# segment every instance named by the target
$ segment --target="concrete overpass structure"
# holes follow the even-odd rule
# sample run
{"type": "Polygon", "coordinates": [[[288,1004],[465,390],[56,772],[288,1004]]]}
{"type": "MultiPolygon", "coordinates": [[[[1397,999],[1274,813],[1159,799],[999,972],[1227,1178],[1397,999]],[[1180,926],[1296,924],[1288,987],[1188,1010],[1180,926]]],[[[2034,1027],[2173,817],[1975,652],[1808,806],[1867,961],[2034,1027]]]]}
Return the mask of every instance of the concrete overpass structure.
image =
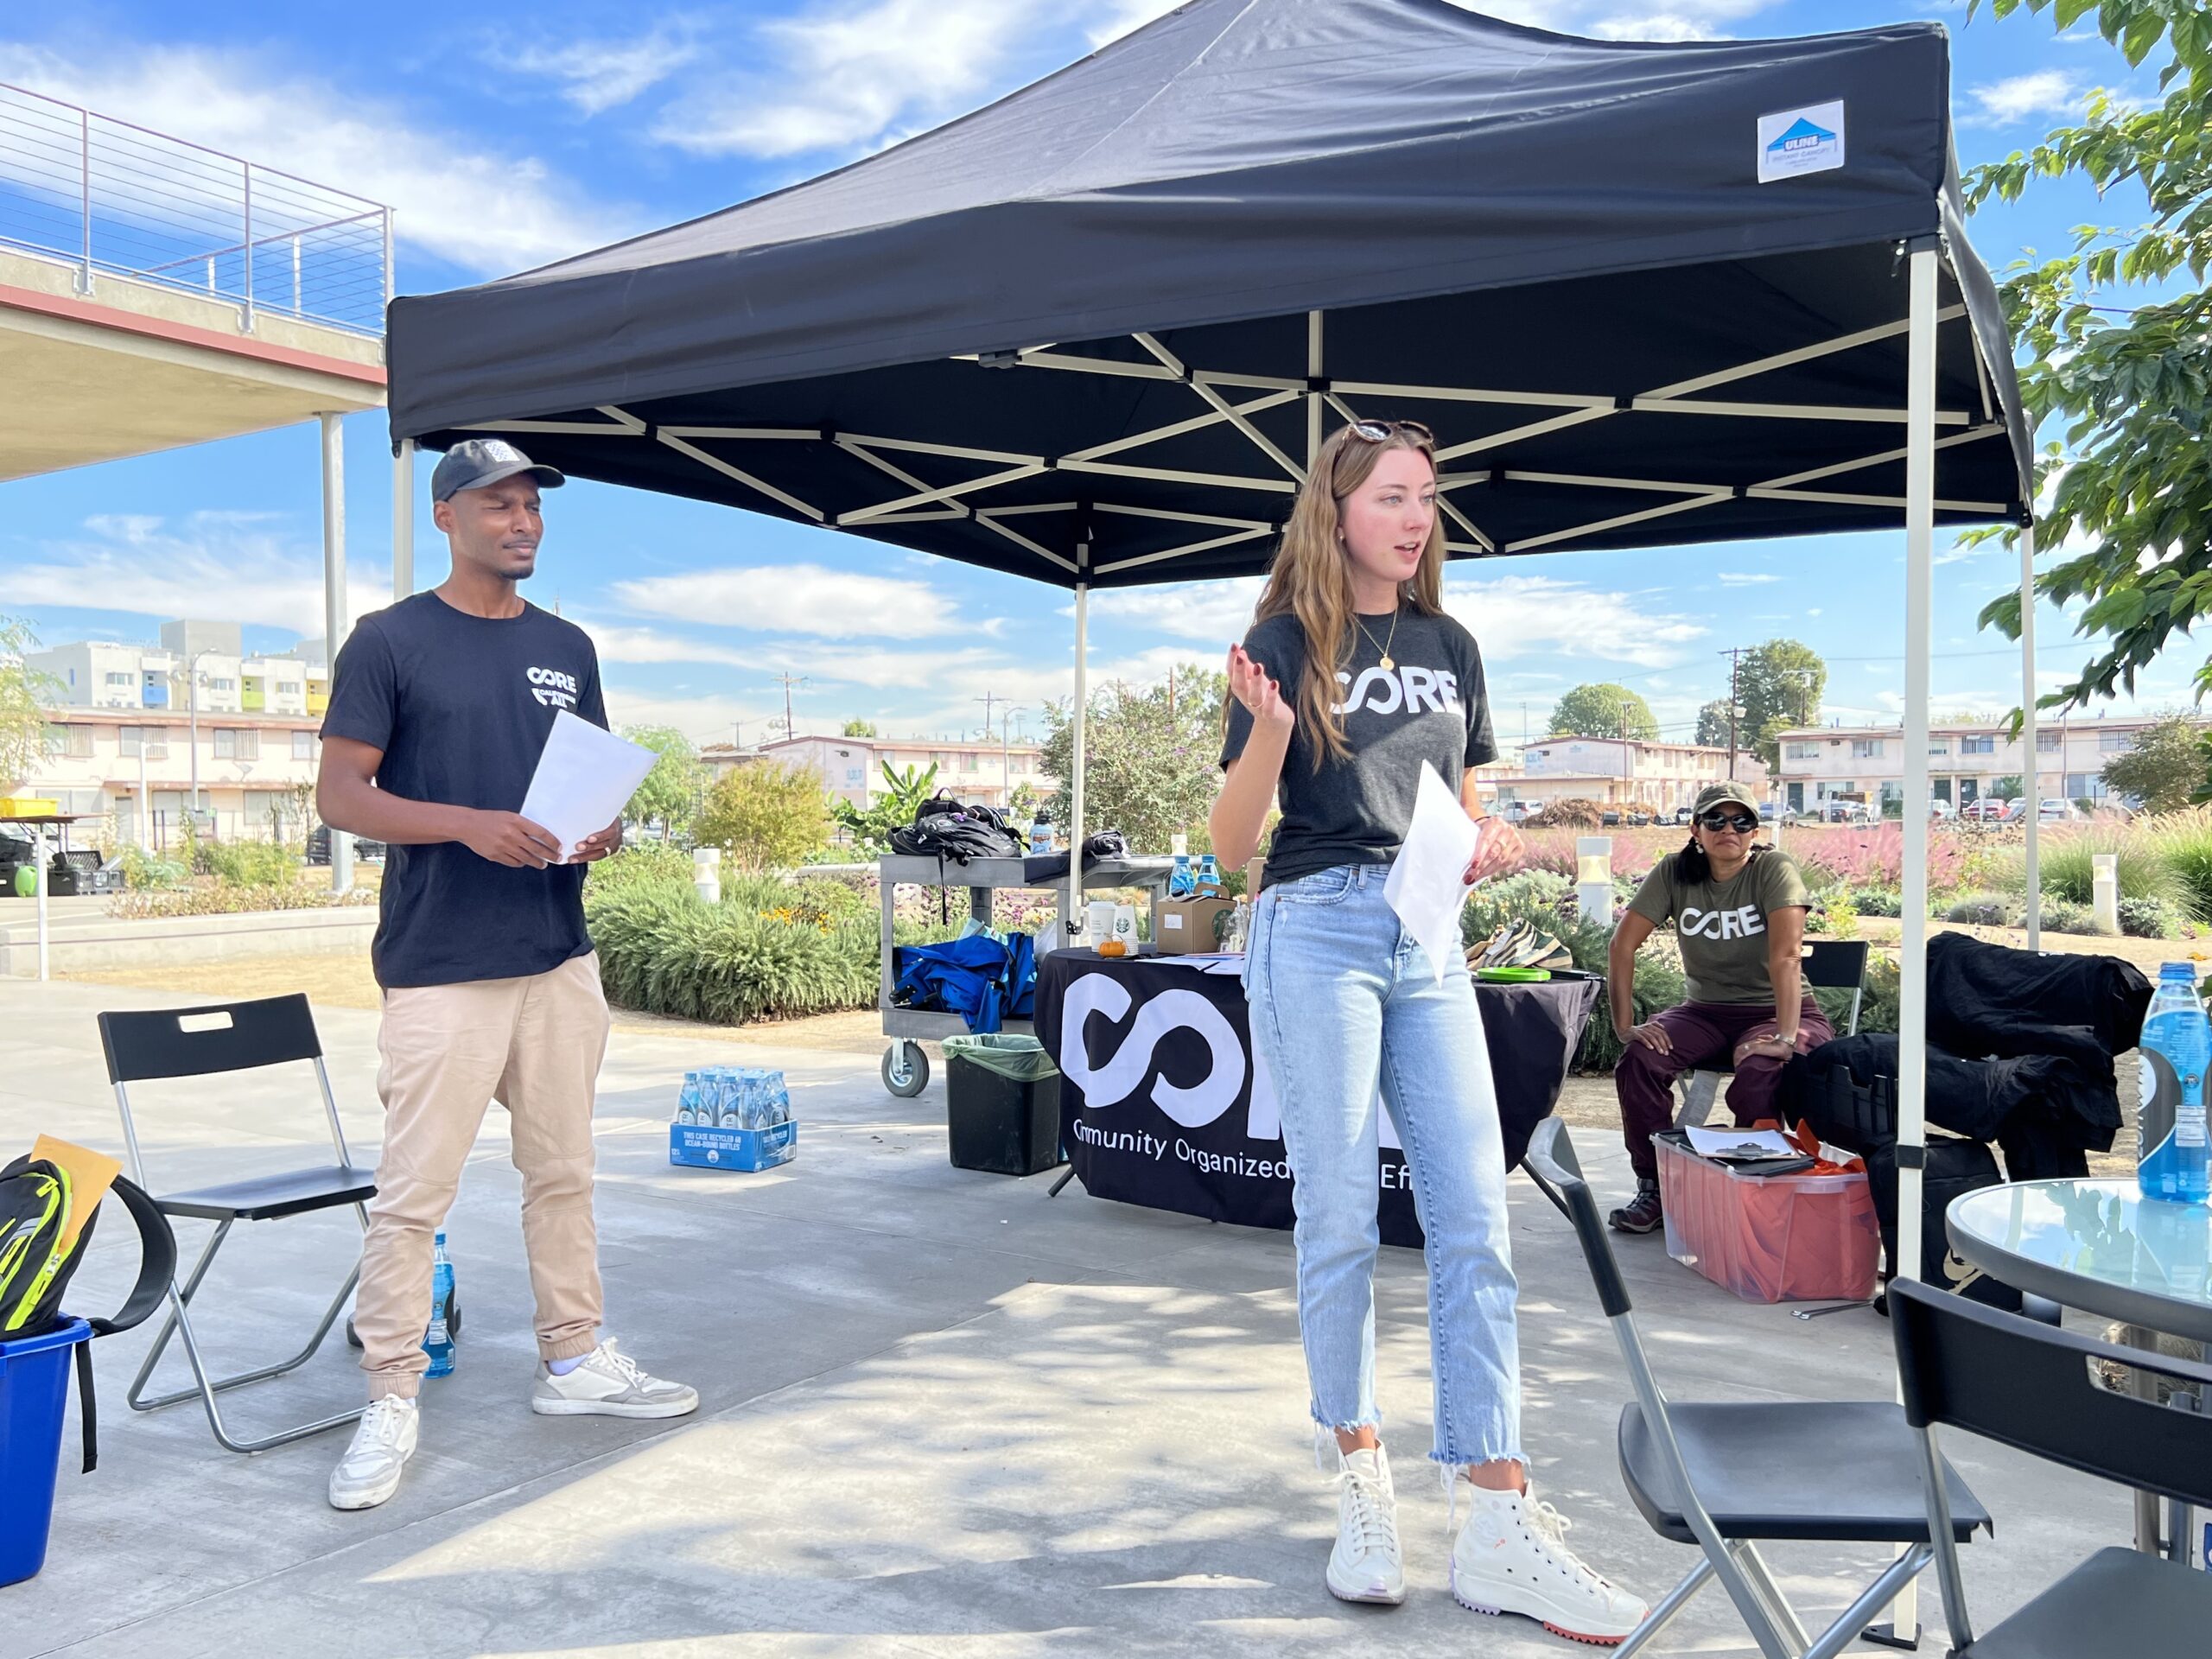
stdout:
{"type": "MultiPolygon", "coordinates": [[[[365,199],[13,86],[0,84],[0,482],[314,421],[321,425],[326,637],[334,649],[346,634],[341,418],[385,404],[384,314],[392,285],[391,210],[365,199]]],[[[412,591],[411,454],[394,470],[394,562],[397,594],[412,591]]],[[[334,881],[348,885],[351,869],[334,861],[334,881]]]]}

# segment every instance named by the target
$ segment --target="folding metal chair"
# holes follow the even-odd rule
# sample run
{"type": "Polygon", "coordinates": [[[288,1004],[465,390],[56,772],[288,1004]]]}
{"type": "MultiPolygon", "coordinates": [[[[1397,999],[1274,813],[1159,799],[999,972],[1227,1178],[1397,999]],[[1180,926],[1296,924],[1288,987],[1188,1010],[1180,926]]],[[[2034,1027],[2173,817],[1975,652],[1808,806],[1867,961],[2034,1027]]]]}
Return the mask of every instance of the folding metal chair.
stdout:
{"type": "MultiPolygon", "coordinates": [[[[1855,1035],[1860,1014],[1869,944],[1865,941],[1815,940],[1806,943],[1801,961],[1803,982],[1808,988],[1849,989],[1852,996],[1844,1036],[1855,1035]]],[[[1720,1084],[1732,1074],[1732,1062],[1699,1067],[1683,1079],[1681,1103],[1675,1120],[1675,1127],[1706,1124],[1720,1084]]]]}
{"type": "MultiPolygon", "coordinates": [[[[1624,1659],[1645,1647],[1709,1580],[1718,1577],[1765,1659],[1829,1659],[1857,1639],[1906,1646],[1861,1629],[1927,1566],[1933,1554],[1922,1477],[1923,1446],[1895,1403],[1815,1402],[1671,1403],[1660,1389],[1631,1319],[1630,1296],[1564,1124],[1552,1118],[1539,1124],[1522,1166],[1573,1224],[1629,1373],[1636,1400],[1624,1408],[1618,1427],[1618,1462],[1630,1497],[1656,1533],[1701,1550],[1701,1559],[1615,1652],[1624,1659]],[[1900,1554],[1817,1639],[1808,1636],[1757,1548],[1775,1541],[1884,1544],[1902,1547],[1900,1554]]],[[[1945,1465],[1948,1525],[1961,1542],[1990,1517],[1964,1483],[1945,1465]]]]}
{"type": "MultiPolygon", "coordinates": [[[[2200,1506],[2212,1503],[2212,1367],[2088,1339],[1902,1278],[1890,1285],[1890,1309],[1908,1421],[1918,1433],[1923,1470],[1938,1465],[1936,1426],[1955,1427],[2069,1468],[2200,1506]],[[2100,1361],[2164,1376],[2179,1386],[2170,1406],[2112,1391],[2100,1381],[2100,1361]]],[[[2212,1638],[2212,1577],[2183,1564],[2121,1547],[2102,1548],[1980,1638],[1971,1628],[1955,1549],[1948,1541],[1946,1488],[1923,1478],[1929,1527],[1940,1540],[1936,1565],[1955,1659],[2142,1659],[2143,1656],[2203,1652],[2212,1638]]]]}
{"type": "Polygon", "coordinates": [[[113,1084],[133,1179],[149,1189],[127,1085],[143,1081],[213,1076],[303,1060],[314,1066],[337,1161],[156,1198],[165,1216],[212,1221],[214,1230],[187,1279],[169,1281],[170,1309],[126,1396],[131,1408],[146,1412],[198,1396],[219,1445],[245,1453],[289,1442],[356,1420],[359,1408],[256,1440],[236,1439],[225,1426],[216,1397],[220,1392],[290,1372],[317,1352],[357,1286],[359,1258],[303,1349],[288,1360],[224,1378],[210,1377],[188,1310],[234,1223],[279,1219],[342,1206],[353,1207],[365,1235],[368,1225],[365,1201],[375,1194],[372,1171],[352,1166],[307,997],[295,995],[179,1010],[101,1013],[98,1017],[109,1074],[113,1084]],[[196,1386],[148,1399],[143,1392],[173,1334],[181,1336],[196,1386]]]}

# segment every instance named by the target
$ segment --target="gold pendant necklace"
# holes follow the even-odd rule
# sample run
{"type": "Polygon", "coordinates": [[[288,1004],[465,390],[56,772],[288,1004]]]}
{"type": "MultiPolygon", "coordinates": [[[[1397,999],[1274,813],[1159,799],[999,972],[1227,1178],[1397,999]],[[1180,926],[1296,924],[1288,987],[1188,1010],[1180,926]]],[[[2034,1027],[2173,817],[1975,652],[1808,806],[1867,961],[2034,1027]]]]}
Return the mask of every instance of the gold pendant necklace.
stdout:
{"type": "MultiPolygon", "coordinates": [[[[1389,646],[1394,641],[1398,613],[1394,610],[1390,628],[1384,642],[1377,647],[1379,658],[1379,666],[1387,672],[1395,671],[1395,664],[1390,654],[1389,646]]],[[[1374,645],[1371,633],[1367,630],[1358,613],[1354,612],[1355,624],[1370,644],[1374,645]]]]}

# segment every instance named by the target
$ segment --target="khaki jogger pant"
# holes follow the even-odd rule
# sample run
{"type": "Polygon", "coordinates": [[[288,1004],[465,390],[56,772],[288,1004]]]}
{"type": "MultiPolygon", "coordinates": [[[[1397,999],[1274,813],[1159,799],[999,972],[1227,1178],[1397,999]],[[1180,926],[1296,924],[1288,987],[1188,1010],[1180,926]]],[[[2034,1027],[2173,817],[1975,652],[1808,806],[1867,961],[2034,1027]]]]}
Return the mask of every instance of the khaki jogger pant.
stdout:
{"type": "Polygon", "coordinates": [[[602,1304],[593,1211],[593,1104],[610,1023],[594,952],[541,975],[385,991],[379,1036],[379,1090],[385,1109],[385,1131],[353,1316],[372,1398],[416,1395],[429,1362],[421,1344],[430,1312],[435,1233],[447,1216],[489,1102],[497,1098],[512,1118],[512,1160],[522,1179],[522,1218],[541,1358],[550,1361],[588,1353],[596,1344],[602,1304]]]}

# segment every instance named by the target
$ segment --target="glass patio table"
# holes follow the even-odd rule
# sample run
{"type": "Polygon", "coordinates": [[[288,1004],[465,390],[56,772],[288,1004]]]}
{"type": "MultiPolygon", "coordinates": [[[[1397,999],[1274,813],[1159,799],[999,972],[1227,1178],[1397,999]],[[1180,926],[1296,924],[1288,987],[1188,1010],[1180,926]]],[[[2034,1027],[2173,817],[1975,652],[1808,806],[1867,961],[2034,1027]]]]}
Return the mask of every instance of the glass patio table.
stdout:
{"type": "MultiPolygon", "coordinates": [[[[1966,1194],[1949,1205],[1945,1220],[1951,1247],[1962,1260],[2019,1290],[2124,1323],[2128,1344],[2150,1350],[2159,1332],[2212,1347],[2212,1206],[2145,1199],[2130,1178],[2048,1179],[1994,1185],[1966,1194]]],[[[2155,1495],[2137,1493],[2136,1544],[2145,1552],[2187,1559],[2190,1524],[2187,1506],[2171,1503],[2163,1537],[2155,1495]]],[[[2155,1389],[2155,1378],[2140,1377],[2138,1389],[2155,1389]]],[[[2199,1400],[2198,1409],[2212,1409],[2212,1400],[2199,1400]]]]}

